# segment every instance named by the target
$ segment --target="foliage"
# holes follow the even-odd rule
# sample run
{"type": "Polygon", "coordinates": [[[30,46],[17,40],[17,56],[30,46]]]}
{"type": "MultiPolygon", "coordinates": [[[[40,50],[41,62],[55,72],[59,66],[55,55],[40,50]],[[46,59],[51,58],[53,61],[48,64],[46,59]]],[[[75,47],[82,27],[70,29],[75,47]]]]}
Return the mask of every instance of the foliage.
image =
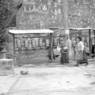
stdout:
{"type": "Polygon", "coordinates": [[[6,34],[6,30],[10,25],[10,24],[15,26],[16,24],[14,20],[16,19],[9,19],[13,13],[13,9],[14,9],[16,8],[13,8],[12,1],[13,0],[0,0],[0,50],[2,50],[3,46],[3,45],[8,39],[6,38],[8,38],[6,34]],[[12,23],[13,21],[13,25],[12,23]],[[9,21],[10,20],[12,21],[9,21]]]}

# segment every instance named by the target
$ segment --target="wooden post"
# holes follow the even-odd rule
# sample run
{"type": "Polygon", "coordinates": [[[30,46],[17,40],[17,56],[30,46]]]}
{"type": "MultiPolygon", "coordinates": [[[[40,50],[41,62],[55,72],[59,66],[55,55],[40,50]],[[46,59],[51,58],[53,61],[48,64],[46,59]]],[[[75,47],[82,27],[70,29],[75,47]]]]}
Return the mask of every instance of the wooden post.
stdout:
{"type": "Polygon", "coordinates": [[[13,54],[14,62],[13,66],[14,66],[16,62],[16,58],[14,57],[16,57],[15,48],[15,35],[13,33],[13,54]]]}
{"type": "Polygon", "coordinates": [[[92,51],[92,45],[91,34],[91,29],[89,29],[89,45],[90,55],[92,51]]]}
{"type": "Polygon", "coordinates": [[[94,57],[95,55],[95,29],[94,31],[94,57]]]}
{"type": "Polygon", "coordinates": [[[15,35],[13,34],[12,33],[13,37],[13,56],[15,53],[15,35]]]}
{"type": "Polygon", "coordinates": [[[94,45],[95,43],[95,30],[93,30],[94,34],[94,45]]]}
{"type": "Polygon", "coordinates": [[[51,63],[53,60],[53,35],[54,34],[50,33],[50,49],[51,59],[51,63]]]}

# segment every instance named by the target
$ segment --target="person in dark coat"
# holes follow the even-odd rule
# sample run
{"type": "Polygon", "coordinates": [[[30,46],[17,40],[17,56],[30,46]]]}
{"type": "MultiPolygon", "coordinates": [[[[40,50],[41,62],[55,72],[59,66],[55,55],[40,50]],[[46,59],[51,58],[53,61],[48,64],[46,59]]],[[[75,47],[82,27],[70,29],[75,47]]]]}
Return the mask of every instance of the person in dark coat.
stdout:
{"type": "Polygon", "coordinates": [[[51,54],[51,49],[49,45],[48,50],[48,55],[47,55],[50,63],[54,60],[55,60],[54,50],[53,52],[52,50],[53,57],[51,54]]]}
{"type": "Polygon", "coordinates": [[[60,60],[61,64],[64,64],[69,63],[68,49],[64,46],[62,46],[61,49],[61,56],[60,60]]]}

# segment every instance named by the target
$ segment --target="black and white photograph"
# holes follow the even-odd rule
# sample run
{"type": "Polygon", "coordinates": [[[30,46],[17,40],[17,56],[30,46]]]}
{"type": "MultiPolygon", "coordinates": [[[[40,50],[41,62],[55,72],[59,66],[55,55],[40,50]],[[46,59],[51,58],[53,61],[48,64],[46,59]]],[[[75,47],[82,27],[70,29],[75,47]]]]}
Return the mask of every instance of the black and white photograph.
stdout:
{"type": "Polygon", "coordinates": [[[95,95],[95,0],[0,0],[0,95],[95,95]]]}

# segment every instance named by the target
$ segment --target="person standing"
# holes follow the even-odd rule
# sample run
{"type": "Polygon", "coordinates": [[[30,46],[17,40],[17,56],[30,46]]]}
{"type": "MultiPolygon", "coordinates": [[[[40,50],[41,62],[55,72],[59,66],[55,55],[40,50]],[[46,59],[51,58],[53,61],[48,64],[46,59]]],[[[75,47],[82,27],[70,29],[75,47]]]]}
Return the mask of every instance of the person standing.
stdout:
{"type": "Polygon", "coordinates": [[[68,42],[66,38],[64,38],[61,42],[61,55],[60,62],[61,64],[65,64],[69,63],[68,48],[68,43],[66,42],[68,42]]]}
{"type": "Polygon", "coordinates": [[[65,40],[66,45],[65,46],[67,47],[68,53],[68,58],[69,62],[71,62],[73,58],[74,53],[73,52],[72,42],[70,38],[67,36],[66,37],[66,42],[65,40]]]}
{"type": "Polygon", "coordinates": [[[77,66],[81,64],[82,64],[83,57],[84,45],[84,44],[81,37],[77,37],[76,41],[77,39],[76,52],[76,59],[77,63],[76,66],[77,66]]]}
{"type": "Polygon", "coordinates": [[[67,46],[66,48],[63,44],[63,46],[61,46],[61,55],[60,62],[61,64],[65,64],[69,63],[68,52],[67,46]]]}
{"type": "Polygon", "coordinates": [[[75,50],[76,44],[76,40],[74,36],[72,39],[72,45],[73,55],[73,59],[75,62],[76,51],[75,50]]]}

